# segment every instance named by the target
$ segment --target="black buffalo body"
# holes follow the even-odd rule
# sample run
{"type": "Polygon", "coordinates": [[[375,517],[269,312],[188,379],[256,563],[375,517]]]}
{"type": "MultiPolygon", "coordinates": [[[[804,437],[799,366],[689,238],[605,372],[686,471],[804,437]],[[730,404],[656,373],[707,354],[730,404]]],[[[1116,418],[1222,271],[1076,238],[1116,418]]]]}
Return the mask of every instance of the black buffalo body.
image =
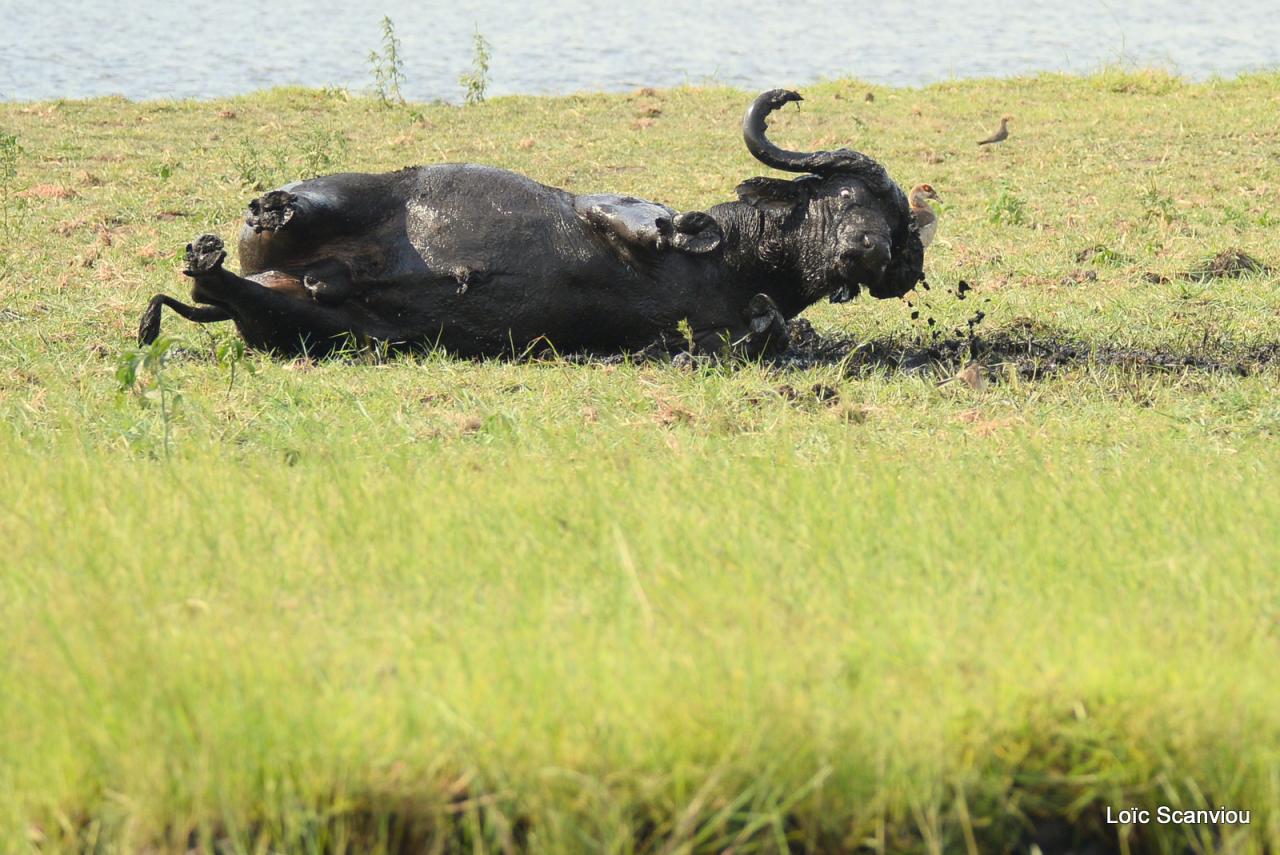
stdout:
{"type": "Polygon", "coordinates": [[[158,337],[162,305],[196,322],[233,321],[249,346],[289,354],[323,354],[352,342],[420,349],[439,347],[462,356],[518,354],[544,346],[562,351],[622,351],[692,336],[694,347],[717,352],[729,346],[753,354],[785,343],[785,322],[825,296],[840,302],[865,288],[876,297],[901,296],[922,278],[923,251],[905,195],[880,164],[852,150],[797,153],[776,148],[764,135],[767,114],[801,96],[782,89],[761,94],[747,111],[743,129],[748,150],[767,166],[804,174],[796,179],[752,178],[737,186],[739,200],[684,214],[657,203],[615,195],[575,195],[502,169],[468,164],[427,165],[388,174],[337,174],[292,184],[251,201],[239,242],[240,276],[225,269],[223,243],[205,234],[188,246],[186,274],[193,278],[193,307],[161,294],[152,300],[139,329],[142,344],[158,337]]]}

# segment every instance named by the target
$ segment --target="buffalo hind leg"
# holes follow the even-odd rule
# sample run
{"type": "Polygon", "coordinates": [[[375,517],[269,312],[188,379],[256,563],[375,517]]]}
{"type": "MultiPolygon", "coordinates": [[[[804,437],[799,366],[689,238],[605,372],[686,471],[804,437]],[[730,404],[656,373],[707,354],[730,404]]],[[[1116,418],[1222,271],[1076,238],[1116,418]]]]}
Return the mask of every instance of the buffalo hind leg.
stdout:
{"type": "Polygon", "coordinates": [[[226,256],[221,239],[212,235],[202,235],[188,246],[185,274],[193,278],[192,296],[195,302],[230,307],[238,330],[248,346],[258,350],[276,351],[284,355],[312,354],[332,351],[338,343],[353,337],[357,340],[377,337],[361,327],[353,313],[339,305],[328,305],[329,296],[324,283],[312,282],[319,294],[310,290],[304,282],[296,282],[297,288],[268,287],[257,279],[238,276],[221,266],[226,256]]]}
{"type": "Polygon", "coordinates": [[[250,202],[244,221],[257,232],[268,231],[275,232],[284,228],[297,213],[297,196],[284,190],[272,190],[250,202]]]}
{"type": "Polygon", "coordinates": [[[211,306],[193,306],[185,304],[167,295],[160,294],[153,297],[143,315],[139,325],[138,336],[139,346],[151,345],[158,337],[160,330],[162,307],[167,306],[181,316],[191,321],[202,324],[232,320],[231,314],[222,308],[211,306]]]}

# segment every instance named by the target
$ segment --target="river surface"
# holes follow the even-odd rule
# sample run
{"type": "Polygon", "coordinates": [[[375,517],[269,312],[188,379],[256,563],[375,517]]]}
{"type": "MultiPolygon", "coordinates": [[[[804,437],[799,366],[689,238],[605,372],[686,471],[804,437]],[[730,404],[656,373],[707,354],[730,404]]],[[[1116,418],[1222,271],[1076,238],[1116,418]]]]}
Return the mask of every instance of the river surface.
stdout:
{"type": "Polygon", "coordinates": [[[121,94],[132,99],[226,96],[278,85],[339,86],[362,91],[372,85],[368,54],[380,46],[382,15],[390,15],[401,43],[408,99],[461,99],[459,76],[471,66],[473,33],[480,31],[492,47],[488,94],[553,93],[716,82],[755,89],[844,76],[893,85],[920,85],[945,79],[1017,75],[1045,70],[1087,73],[1109,63],[1162,67],[1193,79],[1280,67],[1280,0],[1108,0],[994,0],[955,2],[945,0],[787,3],[750,0],[639,2],[592,0],[364,3],[339,0],[228,0],[196,6],[164,0],[0,0],[0,100],[25,100],[121,94]]]}

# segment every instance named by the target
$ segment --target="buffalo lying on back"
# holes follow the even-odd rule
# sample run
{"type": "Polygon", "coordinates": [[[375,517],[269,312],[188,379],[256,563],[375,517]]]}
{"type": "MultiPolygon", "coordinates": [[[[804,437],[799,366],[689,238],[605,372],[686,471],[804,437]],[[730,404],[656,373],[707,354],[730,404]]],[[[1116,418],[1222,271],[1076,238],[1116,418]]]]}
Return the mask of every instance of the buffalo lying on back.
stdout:
{"type": "Polygon", "coordinates": [[[388,174],[339,174],[291,184],[251,201],[239,240],[240,276],[225,270],[223,241],[206,234],[189,245],[185,273],[193,279],[193,307],[161,294],[152,299],[139,329],[142,344],[158,337],[162,305],[197,323],[232,320],[249,346],[289,354],[323,354],[351,342],[380,342],[392,348],[442,348],[461,356],[509,354],[544,344],[560,351],[618,351],[644,348],[687,323],[695,347],[711,351],[733,348],[750,354],[785,344],[785,322],[825,296],[839,301],[866,288],[874,297],[900,297],[922,279],[923,250],[904,194],[878,162],[851,150],[800,153],[782,150],[767,140],[765,118],[800,95],[775,89],[757,97],[743,119],[746,146],[762,164],[804,175],[793,180],[754,177],[737,186],[738,200],[683,214],[657,203],[616,195],[574,195],[508,171],[470,164],[428,165],[388,174]]]}

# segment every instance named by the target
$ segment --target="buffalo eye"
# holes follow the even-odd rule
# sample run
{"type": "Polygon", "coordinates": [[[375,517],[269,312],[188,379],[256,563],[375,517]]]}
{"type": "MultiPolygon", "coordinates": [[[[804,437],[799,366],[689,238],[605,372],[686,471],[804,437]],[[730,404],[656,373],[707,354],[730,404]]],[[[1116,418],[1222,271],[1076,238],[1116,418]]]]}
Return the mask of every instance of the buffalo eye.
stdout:
{"type": "Polygon", "coordinates": [[[863,191],[858,187],[842,187],[838,194],[839,201],[846,206],[850,206],[865,203],[865,197],[863,191]]]}

